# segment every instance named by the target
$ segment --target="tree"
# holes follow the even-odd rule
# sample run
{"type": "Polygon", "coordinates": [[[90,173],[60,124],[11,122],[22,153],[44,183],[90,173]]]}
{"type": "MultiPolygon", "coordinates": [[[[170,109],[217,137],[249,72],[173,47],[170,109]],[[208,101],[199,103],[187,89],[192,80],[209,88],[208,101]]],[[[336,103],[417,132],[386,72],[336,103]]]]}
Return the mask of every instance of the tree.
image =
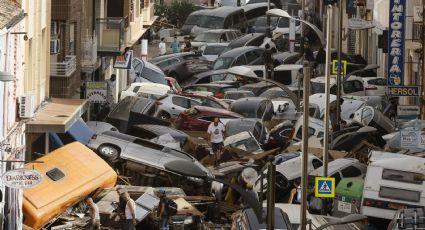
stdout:
{"type": "Polygon", "coordinates": [[[157,1],[155,8],[155,14],[159,16],[160,19],[165,18],[168,22],[169,23],[174,25],[178,28],[180,28],[184,23],[186,19],[189,14],[196,10],[196,9],[195,5],[191,3],[187,0],[182,0],[178,1],[172,1],[171,5],[168,6],[164,4],[159,4],[157,1]]]}

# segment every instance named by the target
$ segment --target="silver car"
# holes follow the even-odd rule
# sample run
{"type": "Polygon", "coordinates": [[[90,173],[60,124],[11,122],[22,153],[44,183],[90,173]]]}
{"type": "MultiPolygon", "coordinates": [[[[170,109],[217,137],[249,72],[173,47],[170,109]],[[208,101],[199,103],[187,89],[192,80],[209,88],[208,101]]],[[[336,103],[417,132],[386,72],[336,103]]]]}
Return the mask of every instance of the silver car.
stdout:
{"type": "Polygon", "coordinates": [[[202,96],[198,96],[194,95],[193,97],[179,95],[169,94],[169,95],[157,101],[158,107],[154,116],[166,120],[171,119],[175,119],[184,111],[195,106],[206,106],[221,109],[227,109],[228,105],[215,99],[202,96]]]}
{"type": "Polygon", "coordinates": [[[128,162],[139,164],[164,171],[166,171],[164,165],[167,163],[178,160],[185,160],[194,162],[199,167],[210,176],[212,176],[208,169],[207,169],[194,158],[186,153],[173,149],[145,140],[133,136],[111,131],[107,131],[93,137],[87,146],[95,151],[109,163],[128,162]]]}

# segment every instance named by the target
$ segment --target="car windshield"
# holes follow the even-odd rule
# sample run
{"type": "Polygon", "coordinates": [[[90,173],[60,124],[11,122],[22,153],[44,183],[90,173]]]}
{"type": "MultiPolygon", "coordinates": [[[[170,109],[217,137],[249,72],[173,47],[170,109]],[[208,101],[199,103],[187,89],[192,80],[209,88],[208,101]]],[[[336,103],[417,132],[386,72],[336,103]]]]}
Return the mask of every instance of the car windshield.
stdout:
{"type": "Polygon", "coordinates": [[[195,37],[194,40],[196,42],[208,42],[210,43],[219,42],[220,38],[220,34],[218,33],[212,33],[204,32],[206,33],[202,33],[195,37]]]}
{"type": "Polygon", "coordinates": [[[145,68],[142,69],[141,76],[142,77],[152,82],[157,83],[163,84],[167,84],[166,79],[165,81],[165,76],[164,74],[145,67],[145,68]]]}
{"type": "Polygon", "coordinates": [[[221,58],[219,57],[214,63],[213,69],[217,70],[220,69],[228,69],[231,65],[233,61],[233,58],[229,57],[221,57],[221,58]]]}
{"type": "Polygon", "coordinates": [[[315,82],[311,82],[311,95],[318,93],[325,93],[325,83],[315,82]]]}
{"type": "MultiPolygon", "coordinates": [[[[258,17],[255,21],[253,25],[256,26],[263,27],[267,26],[267,17],[258,17]]],[[[275,25],[277,20],[277,19],[278,18],[274,17],[269,18],[271,19],[271,23],[270,23],[271,25],[275,25]]]]}
{"type": "Polygon", "coordinates": [[[289,97],[285,91],[277,89],[272,89],[274,90],[268,90],[264,92],[260,95],[260,97],[264,97],[269,99],[273,99],[281,97],[289,97]]]}
{"type": "Polygon", "coordinates": [[[185,25],[197,25],[197,24],[201,18],[203,16],[201,15],[189,15],[186,20],[185,23],[185,25]]]}
{"type": "MultiPolygon", "coordinates": [[[[283,17],[279,19],[278,23],[278,27],[281,28],[289,28],[289,23],[290,19],[288,18],[283,18],[283,17]]],[[[301,23],[299,21],[295,21],[295,25],[297,26],[301,23]]]]}
{"type": "Polygon", "coordinates": [[[204,51],[203,54],[206,55],[220,55],[226,47],[227,46],[207,46],[204,51]]]}
{"type": "Polygon", "coordinates": [[[252,136],[246,139],[240,140],[234,143],[230,144],[231,147],[233,147],[241,149],[248,152],[255,152],[261,149],[260,148],[260,147],[254,138],[252,136]]]}
{"type": "Polygon", "coordinates": [[[215,29],[219,29],[223,27],[223,25],[224,19],[220,17],[212,16],[206,16],[201,18],[199,24],[197,24],[201,27],[215,29]]]}

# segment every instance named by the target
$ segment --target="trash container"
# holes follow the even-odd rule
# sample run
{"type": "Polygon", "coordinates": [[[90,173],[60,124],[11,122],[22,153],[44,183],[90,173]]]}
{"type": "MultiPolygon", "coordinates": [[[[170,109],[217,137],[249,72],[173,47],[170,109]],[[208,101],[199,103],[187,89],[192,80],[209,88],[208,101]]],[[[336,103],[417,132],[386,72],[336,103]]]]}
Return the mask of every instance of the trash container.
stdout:
{"type": "Polygon", "coordinates": [[[346,216],[350,214],[359,213],[363,193],[364,181],[362,178],[343,178],[336,187],[335,196],[333,204],[332,216],[341,217],[346,216]]]}

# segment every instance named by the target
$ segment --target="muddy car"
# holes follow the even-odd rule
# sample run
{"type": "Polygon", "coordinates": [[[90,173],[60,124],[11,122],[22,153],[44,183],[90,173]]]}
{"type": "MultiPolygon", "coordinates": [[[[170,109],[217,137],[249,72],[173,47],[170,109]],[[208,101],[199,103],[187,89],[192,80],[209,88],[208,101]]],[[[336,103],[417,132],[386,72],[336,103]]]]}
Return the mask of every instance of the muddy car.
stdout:
{"type": "Polygon", "coordinates": [[[243,116],[247,118],[252,118],[259,119],[263,121],[267,121],[271,120],[274,113],[273,105],[271,101],[271,100],[265,98],[251,97],[249,98],[244,98],[237,100],[230,105],[230,109],[231,111],[242,115],[243,116]]]}
{"type": "Polygon", "coordinates": [[[140,185],[159,186],[179,186],[183,187],[190,185],[191,190],[196,194],[196,188],[203,190],[204,186],[209,187],[200,179],[184,177],[167,171],[164,166],[166,163],[178,160],[185,160],[193,162],[209,175],[213,175],[208,170],[193,157],[186,153],[145,140],[132,136],[116,132],[108,131],[93,137],[88,146],[95,151],[110,164],[114,165],[119,168],[134,180],[132,184],[140,185]]]}

